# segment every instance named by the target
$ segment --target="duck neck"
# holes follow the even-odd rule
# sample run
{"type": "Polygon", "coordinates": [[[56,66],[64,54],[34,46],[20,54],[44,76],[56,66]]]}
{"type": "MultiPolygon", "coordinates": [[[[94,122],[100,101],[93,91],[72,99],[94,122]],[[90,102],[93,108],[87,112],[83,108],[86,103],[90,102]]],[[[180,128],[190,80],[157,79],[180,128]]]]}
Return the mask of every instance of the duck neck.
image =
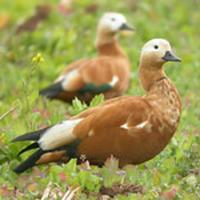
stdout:
{"type": "MultiPolygon", "coordinates": [[[[147,93],[146,98],[151,106],[156,110],[159,116],[159,119],[165,120],[166,124],[168,124],[167,127],[171,134],[169,134],[165,135],[167,142],[169,138],[170,139],[174,132],[178,124],[180,118],[181,110],[181,100],[178,92],[173,84],[166,76],[162,68],[162,66],[163,65],[154,67],[149,65],[140,65],[140,77],[141,83],[143,87],[146,91],[147,93]],[[146,69],[145,66],[149,66],[146,69]]],[[[163,131],[165,130],[164,128],[163,131]]]]}
{"type": "Polygon", "coordinates": [[[157,66],[153,66],[149,65],[146,63],[141,63],[139,67],[139,73],[140,81],[142,86],[145,90],[148,93],[151,88],[156,82],[161,80],[165,78],[166,76],[164,72],[161,64],[157,66]],[[148,66],[148,68],[146,67],[144,66],[148,66]]]}
{"type": "Polygon", "coordinates": [[[120,46],[116,37],[116,34],[114,33],[109,33],[99,32],[97,35],[96,42],[96,46],[99,55],[112,56],[126,56],[124,52],[120,46]]]}

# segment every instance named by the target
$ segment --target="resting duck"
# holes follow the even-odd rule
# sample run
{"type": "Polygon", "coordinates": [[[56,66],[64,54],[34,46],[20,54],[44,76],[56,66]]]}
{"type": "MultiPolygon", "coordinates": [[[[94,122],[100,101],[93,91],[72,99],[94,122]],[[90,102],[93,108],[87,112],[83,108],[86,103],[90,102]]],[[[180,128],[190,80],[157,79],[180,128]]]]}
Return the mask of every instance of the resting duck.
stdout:
{"type": "Polygon", "coordinates": [[[97,29],[96,47],[98,52],[98,56],[93,59],[89,59],[79,60],[72,63],[68,65],[68,66],[52,85],[40,91],[40,95],[50,99],[56,99],[71,103],[75,96],[82,101],[89,103],[96,94],[103,93],[106,99],[122,95],[128,88],[129,84],[130,76],[130,65],[129,60],[127,56],[121,48],[116,37],[116,34],[121,31],[132,31],[133,29],[127,25],[127,21],[125,17],[121,14],[117,13],[107,13],[102,16],[99,22],[97,29]]]}
{"type": "Polygon", "coordinates": [[[80,160],[84,158],[90,161],[91,164],[102,165],[106,159],[112,155],[119,159],[120,166],[128,164],[139,164],[149,160],[161,152],[169,142],[176,130],[179,122],[181,111],[181,102],[178,91],[174,85],[165,74],[163,68],[163,64],[169,61],[178,62],[181,60],[172,52],[169,42],[163,39],[153,39],[146,43],[143,48],[141,54],[139,68],[139,74],[142,85],[146,92],[146,96],[126,96],[114,98],[97,107],[89,109],[59,124],[40,130],[17,137],[14,141],[23,141],[30,140],[34,142],[19,153],[21,153],[34,148],[38,149],[29,158],[16,167],[14,171],[18,173],[22,172],[31,167],[38,164],[65,159],[76,158],[80,160]]]}

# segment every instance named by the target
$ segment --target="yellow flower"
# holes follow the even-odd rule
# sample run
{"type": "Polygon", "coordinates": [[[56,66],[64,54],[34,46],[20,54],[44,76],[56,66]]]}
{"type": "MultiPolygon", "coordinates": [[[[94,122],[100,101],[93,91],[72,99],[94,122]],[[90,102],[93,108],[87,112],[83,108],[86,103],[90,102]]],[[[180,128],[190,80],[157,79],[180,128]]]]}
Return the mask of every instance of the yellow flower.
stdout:
{"type": "Polygon", "coordinates": [[[41,53],[37,53],[32,59],[32,62],[35,63],[41,63],[45,61],[41,53]]]}

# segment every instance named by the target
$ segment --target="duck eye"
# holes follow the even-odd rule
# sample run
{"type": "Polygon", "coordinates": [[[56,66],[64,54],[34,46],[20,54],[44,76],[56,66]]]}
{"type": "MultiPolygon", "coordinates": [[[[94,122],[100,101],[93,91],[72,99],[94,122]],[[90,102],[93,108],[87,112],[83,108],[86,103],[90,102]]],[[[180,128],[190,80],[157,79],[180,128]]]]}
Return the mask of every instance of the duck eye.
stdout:
{"type": "Polygon", "coordinates": [[[154,45],[154,48],[157,49],[160,47],[158,45],[154,45]]]}
{"type": "Polygon", "coordinates": [[[113,17],[112,19],[111,17],[111,21],[114,21],[117,20],[113,17]]]}

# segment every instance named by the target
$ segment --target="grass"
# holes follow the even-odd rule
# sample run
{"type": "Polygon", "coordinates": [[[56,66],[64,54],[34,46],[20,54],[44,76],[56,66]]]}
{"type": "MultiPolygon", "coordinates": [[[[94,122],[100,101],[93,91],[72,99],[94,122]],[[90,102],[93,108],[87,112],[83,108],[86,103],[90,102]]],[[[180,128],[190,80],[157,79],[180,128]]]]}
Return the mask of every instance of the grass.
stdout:
{"type": "Polygon", "coordinates": [[[36,0],[29,1],[21,0],[10,1],[2,0],[0,10],[1,15],[9,18],[9,24],[1,30],[0,35],[0,163],[0,199],[14,199],[16,195],[18,199],[40,199],[49,183],[51,199],[61,199],[70,185],[72,188],[81,187],[76,194],[76,199],[96,199],[101,186],[111,186],[115,183],[130,184],[141,184],[145,189],[144,194],[115,195],[118,200],[131,199],[185,199],[200,199],[200,156],[199,152],[200,144],[199,134],[200,130],[200,92],[199,88],[200,80],[200,63],[199,56],[200,42],[199,38],[200,32],[200,16],[199,12],[200,6],[198,0],[166,1],[149,0],[145,1],[136,1],[130,6],[127,1],[101,0],[95,2],[98,6],[97,12],[87,12],[86,8],[92,4],[90,0],[76,0],[73,6],[73,11],[70,15],[64,16],[56,12],[57,0],[47,1],[52,4],[53,10],[48,18],[33,32],[25,32],[19,35],[15,34],[16,25],[33,14],[35,6],[42,1],[36,0]],[[103,12],[109,10],[121,12],[125,14],[129,22],[135,26],[137,30],[135,34],[126,38],[119,36],[120,41],[131,60],[132,66],[132,83],[128,93],[132,95],[143,94],[143,90],[139,86],[137,75],[137,67],[140,50],[142,46],[147,40],[157,37],[167,38],[171,43],[177,55],[182,58],[182,64],[167,64],[166,72],[176,85],[182,97],[183,107],[181,122],[175,136],[165,150],[159,155],[147,163],[135,167],[129,166],[120,171],[116,161],[111,161],[102,168],[83,166],[78,166],[75,160],[71,160],[67,165],[59,165],[51,164],[47,166],[41,166],[28,171],[22,175],[18,176],[11,171],[21,159],[17,156],[17,152],[21,149],[22,145],[10,143],[14,137],[27,131],[34,130],[47,125],[54,124],[66,118],[68,110],[74,114],[81,110],[83,106],[76,103],[73,107],[57,102],[43,101],[38,95],[38,90],[52,82],[63,68],[72,61],[80,58],[96,56],[94,45],[96,23],[103,12]]]}

